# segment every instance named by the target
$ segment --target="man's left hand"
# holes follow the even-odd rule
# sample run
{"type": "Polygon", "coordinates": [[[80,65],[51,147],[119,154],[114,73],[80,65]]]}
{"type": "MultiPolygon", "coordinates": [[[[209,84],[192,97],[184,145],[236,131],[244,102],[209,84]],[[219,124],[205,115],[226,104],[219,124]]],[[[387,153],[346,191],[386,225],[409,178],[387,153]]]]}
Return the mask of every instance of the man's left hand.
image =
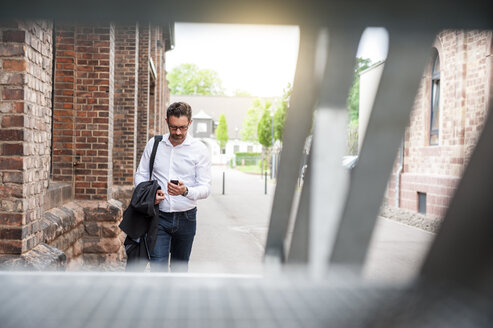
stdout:
{"type": "Polygon", "coordinates": [[[183,195],[187,189],[187,188],[183,182],[179,180],[178,185],[168,182],[168,194],[171,195],[175,196],[179,195],[183,195]]]}

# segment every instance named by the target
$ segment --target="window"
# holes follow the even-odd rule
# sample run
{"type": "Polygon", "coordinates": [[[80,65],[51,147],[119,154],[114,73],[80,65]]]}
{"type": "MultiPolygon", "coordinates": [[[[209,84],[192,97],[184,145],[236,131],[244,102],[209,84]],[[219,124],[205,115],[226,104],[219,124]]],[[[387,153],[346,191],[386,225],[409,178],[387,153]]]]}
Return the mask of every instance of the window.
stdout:
{"type": "Polygon", "coordinates": [[[418,213],[425,214],[426,214],[426,193],[418,192],[418,213]]]}
{"type": "Polygon", "coordinates": [[[240,151],[240,146],[238,145],[234,145],[234,153],[236,153],[240,151]]]}
{"type": "Polygon", "coordinates": [[[431,96],[430,125],[430,134],[429,145],[438,145],[439,129],[439,110],[440,88],[440,62],[438,53],[435,49],[435,52],[432,70],[431,79],[431,96]]]}
{"type": "Polygon", "coordinates": [[[205,122],[198,122],[196,126],[196,133],[207,133],[207,123],[205,122]]]}
{"type": "Polygon", "coordinates": [[[247,145],[247,152],[253,152],[253,146],[249,145],[248,147],[247,145]]]}

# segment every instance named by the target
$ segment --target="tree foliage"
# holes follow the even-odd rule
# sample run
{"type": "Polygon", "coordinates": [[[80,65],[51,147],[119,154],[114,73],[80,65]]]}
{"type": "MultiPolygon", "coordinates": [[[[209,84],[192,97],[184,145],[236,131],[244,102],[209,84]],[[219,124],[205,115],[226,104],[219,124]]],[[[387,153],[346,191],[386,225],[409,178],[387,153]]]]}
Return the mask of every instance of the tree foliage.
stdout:
{"type": "Polygon", "coordinates": [[[355,73],[353,79],[353,84],[350,90],[349,95],[347,101],[347,105],[350,115],[350,121],[353,122],[358,120],[359,114],[359,99],[360,73],[371,66],[371,60],[362,58],[356,58],[355,73]]]}
{"type": "Polygon", "coordinates": [[[167,75],[168,84],[171,94],[178,95],[223,95],[224,91],[222,86],[222,82],[218,75],[218,73],[213,70],[207,69],[200,69],[196,64],[182,64],[172,69],[167,75]]]}
{"type": "Polygon", "coordinates": [[[257,134],[259,143],[266,148],[271,147],[272,145],[272,123],[271,112],[269,109],[265,108],[263,112],[257,127],[257,134]]]}
{"type": "Polygon", "coordinates": [[[356,58],[355,72],[353,80],[353,84],[350,90],[349,95],[347,101],[347,106],[349,111],[350,117],[350,121],[347,130],[347,154],[353,155],[357,154],[358,146],[358,129],[359,107],[360,76],[360,73],[370,67],[372,64],[370,59],[356,58]]]}
{"type": "Polygon", "coordinates": [[[228,131],[227,127],[226,118],[224,114],[221,114],[220,116],[218,125],[216,131],[216,139],[221,149],[224,149],[226,145],[229,138],[228,137],[228,131]]]}
{"type": "Polygon", "coordinates": [[[258,109],[252,106],[248,110],[245,118],[243,121],[241,132],[241,136],[243,141],[249,141],[254,142],[257,140],[257,136],[256,132],[259,119],[260,115],[258,109]]]}
{"type": "Polygon", "coordinates": [[[274,139],[277,140],[282,141],[283,137],[284,125],[285,125],[286,115],[292,90],[292,86],[288,83],[287,87],[283,89],[283,94],[277,104],[277,108],[274,115],[274,139]]]}
{"type": "Polygon", "coordinates": [[[242,140],[254,142],[258,141],[257,134],[257,128],[261,115],[266,108],[268,109],[272,106],[272,102],[269,100],[262,102],[261,98],[257,98],[253,100],[252,104],[248,110],[245,118],[243,122],[241,132],[242,140]]]}

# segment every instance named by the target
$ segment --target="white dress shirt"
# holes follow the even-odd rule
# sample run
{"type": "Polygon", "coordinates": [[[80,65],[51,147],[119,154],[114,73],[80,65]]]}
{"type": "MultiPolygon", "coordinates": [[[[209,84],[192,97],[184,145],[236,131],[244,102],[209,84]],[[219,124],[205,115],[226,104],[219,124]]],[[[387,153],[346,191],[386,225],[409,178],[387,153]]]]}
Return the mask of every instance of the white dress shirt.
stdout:
{"type": "MultiPolygon", "coordinates": [[[[211,184],[210,157],[207,147],[200,141],[188,135],[182,143],[174,147],[169,140],[169,134],[165,134],[157,149],[152,175],[152,179],[157,180],[162,189],[165,193],[165,199],[159,203],[159,207],[160,211],[167,212],[177,212],[186,211],[196,207],[197,200],[207,198],[211,190],[211,184]],[[167,183],[171,180],[178,180],[183,182],[188,189],[188,196],[172,196],[167,193],[167,183]]],[[[151,138],[147,143],[134,178],[135,186],[144,181],[149,180],[149,166],[150,158],[155,138],[151,138]]]]}

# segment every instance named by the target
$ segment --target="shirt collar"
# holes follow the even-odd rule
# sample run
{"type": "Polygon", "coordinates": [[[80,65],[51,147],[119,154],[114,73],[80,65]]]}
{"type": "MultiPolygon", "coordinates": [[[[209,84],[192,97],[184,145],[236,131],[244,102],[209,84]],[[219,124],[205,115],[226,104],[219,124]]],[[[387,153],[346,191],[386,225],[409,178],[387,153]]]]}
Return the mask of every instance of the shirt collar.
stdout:
{"type": "MultiPolygon", "coordinates": [[[[193,136],[192,138],[188,133],[187,136],[183,142],[179,145],[175,147],[183,146],[181,145],[186,146],[191,145],[193,140],[193,136]]],[[[171,143],[169,139],[169,133],[168,133],[163,136],[163,140],[168,146],[173,147],[174,147],[171,143]]]]}

